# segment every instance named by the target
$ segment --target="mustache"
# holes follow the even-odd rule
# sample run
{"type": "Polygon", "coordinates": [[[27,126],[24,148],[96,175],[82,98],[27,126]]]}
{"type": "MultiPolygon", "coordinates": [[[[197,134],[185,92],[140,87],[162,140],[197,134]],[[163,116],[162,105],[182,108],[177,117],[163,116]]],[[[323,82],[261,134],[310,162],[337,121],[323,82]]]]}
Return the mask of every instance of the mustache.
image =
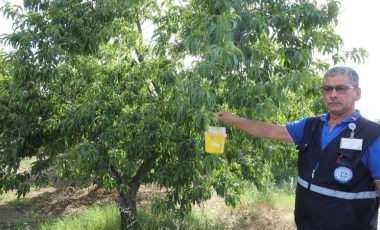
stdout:
{"type": "Polygon", "coordinates": [[[342,103],[338,100],[335,100],[333,99],[328,102],[329,106],[331,104],[340,104],[342,103]]]}

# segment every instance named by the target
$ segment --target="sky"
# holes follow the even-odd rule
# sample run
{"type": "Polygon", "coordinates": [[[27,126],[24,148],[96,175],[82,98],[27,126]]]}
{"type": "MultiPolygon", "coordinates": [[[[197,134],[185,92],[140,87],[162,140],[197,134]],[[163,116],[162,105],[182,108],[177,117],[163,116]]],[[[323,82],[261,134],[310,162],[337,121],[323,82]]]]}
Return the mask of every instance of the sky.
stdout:
{"type": "MultiPolygon", "coordinates": [[[[377,30],[377,22],[380,22],[380,14],[378,10],[380,7],[380,1],[374,0],[363,0],[359,1],[353,0],[340,0],[341,6],[340,13],[338,17],[339,22],[336,31],[342,38],[344,42],[344,49],[347,50],[355,47],[358,48],[363,48],[367,50],[369,54],[369,56],[364,64],[357,64],[350,62],[346,63],[345,65],[352,67],[358,72],[360,79],[360,87],[362,90],[362,94],[361,99],[356,103],[356,108],[360,110],[362,115],[367,118],[375,121],[380,120],[380,108],[378,100],[380,100],[380,73],[378,73],[378,65],[380,68],[380,34],[377,30]]],[[[0,34],[7,33],[11,33],[11,22],[5,19],[1,14],[0,17],[0,34]]],[[[23,0],[12,0],[12,3],[17,4],[21,4],[23,0]]],[[[0,0],[0,7],[4,3],[0,0]]]]}
{"type": "Polygon", "coordinates": [[[362,94],[361,99],[357,102],[356,107],[364,117],[375,121],[380,120],[380,104],[378,100],[380,100],[380,72],[378,72],[380,69],[380,33],[378,32],[377,25],[380,20],[380,14],[378,10],[380,6],[380,1],[374,0],[363,0],[359,1],[353,0],[340,0],[341,4],[341,11],[338,17],[339,22],[336,31],[342,38],[347,49],[355,47],[359,48],[360,47],[365,49],[369,52],[369,56],[364,64],[360,64],[346,63],[346,65],[352,67],[358,72],[360,80],[359,86],[362,90],[362,94]]]}

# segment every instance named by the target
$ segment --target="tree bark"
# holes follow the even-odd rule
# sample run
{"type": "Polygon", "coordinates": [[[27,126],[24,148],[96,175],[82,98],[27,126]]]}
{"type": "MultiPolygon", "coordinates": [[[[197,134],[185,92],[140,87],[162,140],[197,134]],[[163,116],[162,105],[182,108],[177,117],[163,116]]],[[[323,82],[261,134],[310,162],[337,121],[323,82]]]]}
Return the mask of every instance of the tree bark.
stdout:
{"type": "Polygon", "coordinates": [[[137,198],[137,193],[140,186],[140,183],[135,183],[130,185],[128,191],[122,192],[119,193],[119,200],[118,205],[120,213],[121,221],[121,229],[124,230],[130,230],[141,229],[137,219],[137,208],[136,204],[137,198]]]}

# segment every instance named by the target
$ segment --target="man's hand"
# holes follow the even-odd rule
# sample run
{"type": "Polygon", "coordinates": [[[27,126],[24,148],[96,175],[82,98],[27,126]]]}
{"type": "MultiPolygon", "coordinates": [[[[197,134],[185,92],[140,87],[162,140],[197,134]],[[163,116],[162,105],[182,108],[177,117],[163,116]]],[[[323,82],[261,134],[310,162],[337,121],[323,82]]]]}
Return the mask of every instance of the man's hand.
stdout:
{"type": "Polygon", "coordinates": [[[234,125],[235,122],[239,119],[241,119],[235,116],[234,116],[229,113],[225,111],[220,111],[222,112],[217,113],[218,117],[218,121],[219,121],[225,124],[226,125],[234,125]]]}

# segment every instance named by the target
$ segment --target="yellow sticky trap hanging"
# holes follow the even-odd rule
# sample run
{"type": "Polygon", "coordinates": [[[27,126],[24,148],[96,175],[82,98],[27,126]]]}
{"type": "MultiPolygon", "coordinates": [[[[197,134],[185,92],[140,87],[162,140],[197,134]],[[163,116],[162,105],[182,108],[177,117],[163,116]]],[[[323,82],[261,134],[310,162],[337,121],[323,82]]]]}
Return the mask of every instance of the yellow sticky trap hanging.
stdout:
{"type": "Polygon", "coordinates": [[[224,151],[225,142],[226,138],[226,128],[224,127],[220,127],[210,126],[208,130],[208,131],[205,132],[205,150],[207,153],[214,154],[222,154],[224,151]]]}

